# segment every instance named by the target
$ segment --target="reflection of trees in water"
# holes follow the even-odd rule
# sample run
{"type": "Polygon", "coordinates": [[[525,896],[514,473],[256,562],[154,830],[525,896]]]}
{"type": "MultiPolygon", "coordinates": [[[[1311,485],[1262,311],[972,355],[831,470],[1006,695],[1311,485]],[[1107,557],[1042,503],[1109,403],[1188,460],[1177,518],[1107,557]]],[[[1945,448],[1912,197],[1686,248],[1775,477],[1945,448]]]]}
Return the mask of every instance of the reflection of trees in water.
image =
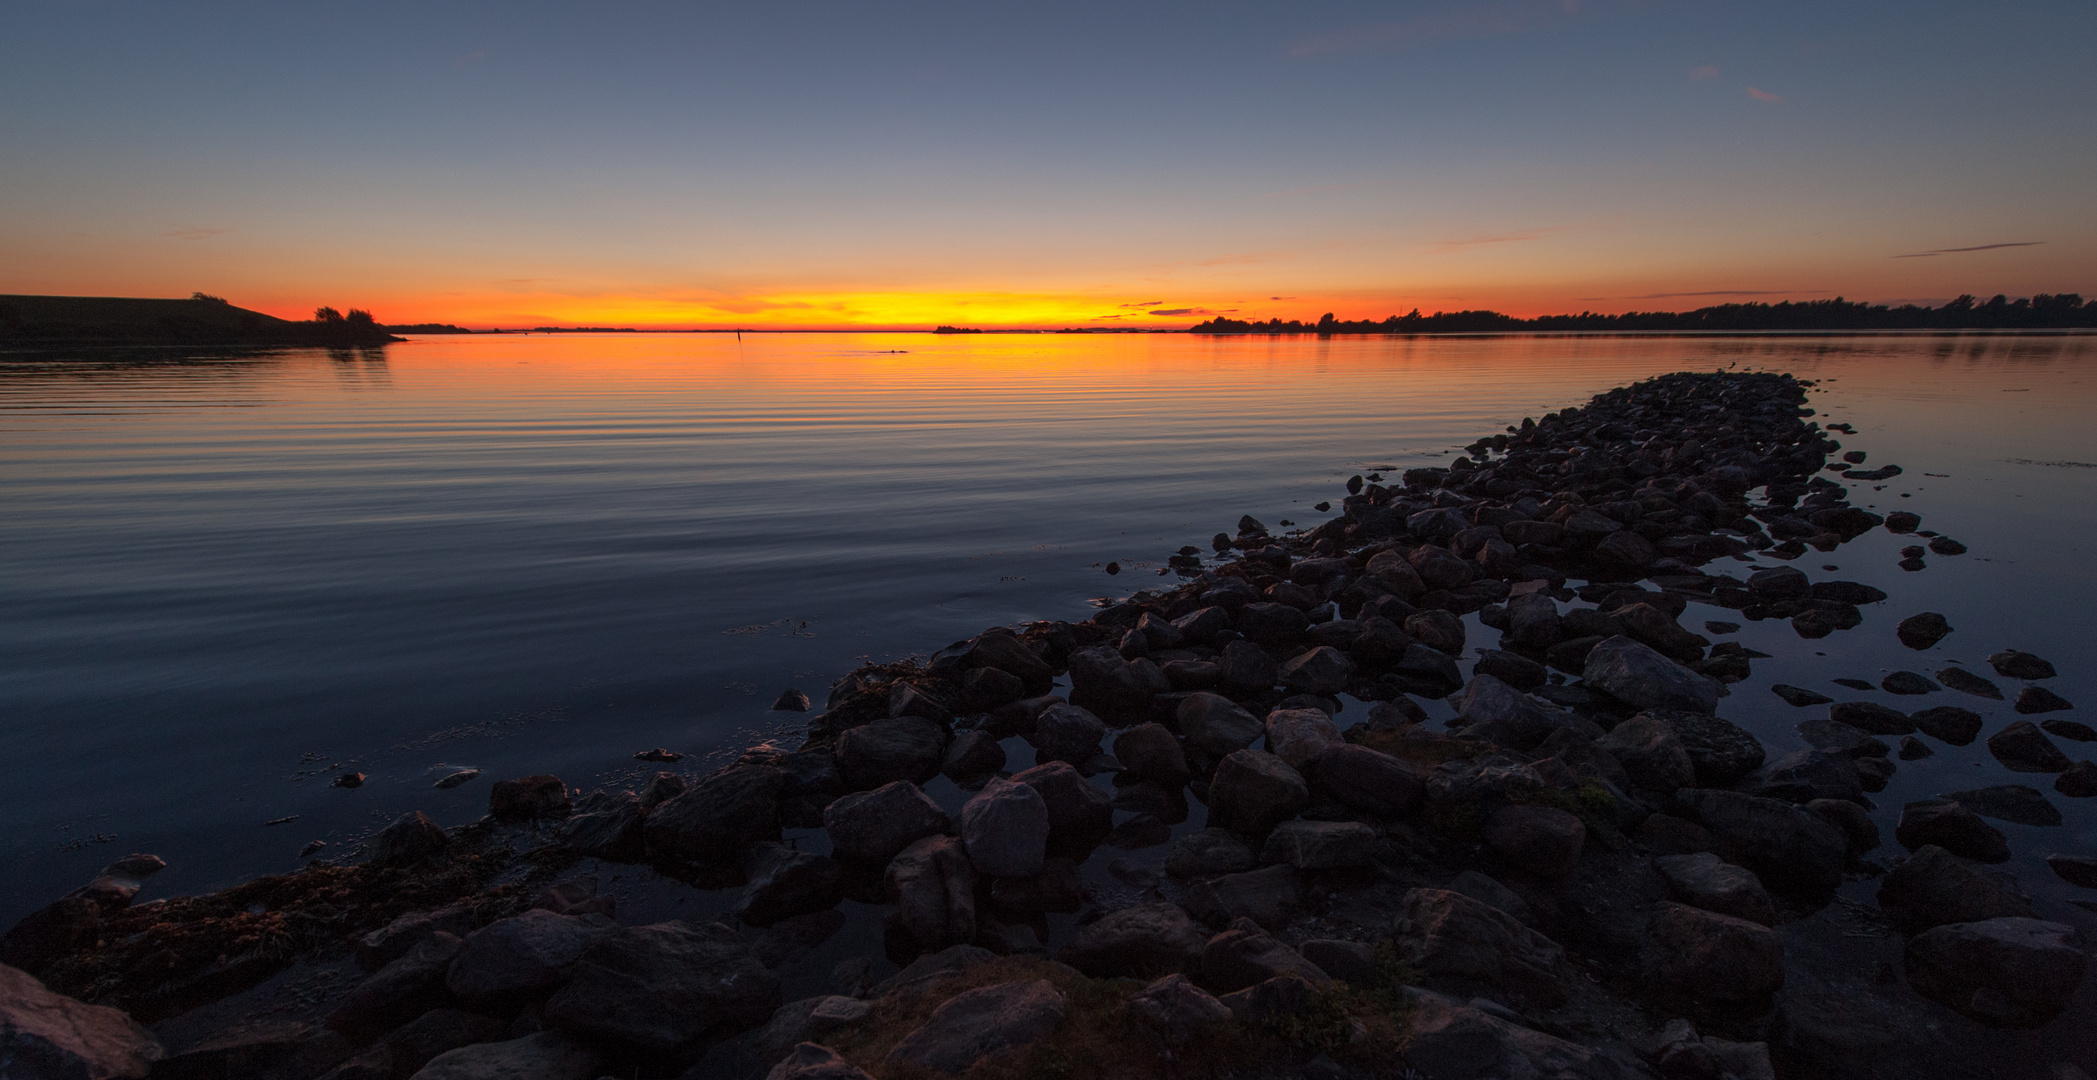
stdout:
{"type": "Polygon", "coordinates": [[[272,382],[324,362],[342,387],[358,390],[392,390],[391,374],[384,347],[69,346],[44,349],[0,350],[0,411],[37,410],[70,411],[147,406],[225,407],[262,405],[275,399],[268,391],[272,382]],[[67,399],[67,388],[84,389],[93,386],[93,397],[67,399]]]}

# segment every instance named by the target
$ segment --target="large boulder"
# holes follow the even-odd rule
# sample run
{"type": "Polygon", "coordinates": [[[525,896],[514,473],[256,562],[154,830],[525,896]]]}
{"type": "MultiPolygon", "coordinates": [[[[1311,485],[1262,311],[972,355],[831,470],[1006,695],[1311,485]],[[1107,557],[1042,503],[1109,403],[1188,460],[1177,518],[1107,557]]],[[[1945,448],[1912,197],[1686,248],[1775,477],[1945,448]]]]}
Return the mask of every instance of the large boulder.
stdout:
{"type": "Polygon", "coordinates": [[[1876,899],[1887,918],[1906,933],[1915,934],[1948,923],[1978,922],[2000,917],[2036,917],[2030,900],[2014,889],[2012,883],[1973,866],[1938,845],[1924,845],[1886,874],[1879,887],[1876,899]]]}
{"type": "Polygon", "coordinates": [[[742,921],[752,926],[767,927],[793,917],[834,908],[843,898],[843,875],[839,864],[829,856],[794,850],[780,845],[767,845],[753,860],[748,883],[736,912],[742,921]]]}
{"type": "Polygon", "coordinates": [[[1204,948],[1200,979],[1203,988],[1214,994],[1230,994],[1277,976],[1296,976],[1316,985],[1331,982],[1330,976],[1288,945],[1274,938],[1250,920],[1239,919],[1229,928],[1211,938],[1204,948]]]}
{"type": "Polygon", "coordinates": [[[1055,670],[1032,651],[1025,642],[1007,630],[999,629],[989,631],[944,650],[934,656],[929,668],[936,673],[950,670],[968,671],[983,668],[996,668],[1019,678],[1027,695],[1043,695],[1049,693],[1055,676],[1055,670]]]}
{"type": "Polygon", "coordinates": [[[789,1057],[797,1044],[820,1040],[865,1020],[872,1012],[872,1004],[861,999],[839,995],[826,995],[787,1002],[779,1007],[761,1029],[749,1036],[745,1043],[759,1062],[769,1066],[789,1057]]]}
{"type": "Polygon", "coordinates": [[[847,730],[839,738],[836,751],[837,762],[845,786],[852,791],[865,791],[898,781],[923,784],[938,775],[943,762],[947,736],[944,727],[929,719],[913,715],[879,720],[847,730]]]}
{"type": "Polygon", "coordinates": [[[1094,978],[1152,978],[1174,973],[1197,973],[1209,935],[1179,906],[1165,901],[1117,910],[1078,928],[1070,941],[1057,953],[1057,959],[1094,978]]]}
{"type": "Polygon", "coordinates": [[[452,1008],[437,1008],[424,1013],[419,1017],[387,1034],[381,1044],[391,1065],[390,1077],[411,1076],[439,1055],[458,1048],[500,1039],[509,1024],[505,1021],[452,1008]]]}
{"type": "Polygon", "coordinates": [[[1166,860],[1165,867],[1168,874],[1180,879],[1204,879],[1252,870],[1257,864],[1255,853],[1242,839],[1221,828],[1204,828],[1184,835],[1175,840],[1166,860]]]}
{"type": "Polygon", "coordinates": [[[1595,743],[1597,748],[1606,752],[1623,766],[1633,783],[1640,787],[1667,795],[1696,783],[1696,770],[1690,754],[1675,730],[1662,719],[1648,714],[1640,714],[1620,723],[1595,743]]]}
{"type": "Polygon", "coordinates": [[[1047,979],[1012,982],[969,990],[938,1006],[924,1025],[911,1032],[888,1053],[886,1060],[891,1064],[953,1075],[965,1073],[981,1061],[1024,1048],[1054,1032],[1068,1009],[1064,996],[1047,979]]]}
{"type": "Polygon", "coordinates": [[[615,861],[634,861],[643,854],[643,831],[645,814],[642,800],[631,792],[623,791],[615,793],[601,793],[583,800],[562,824],[560,830],[561,843],[584,856],[615,861]]]}
{"type": "Polygon", "coordinates": [[[1118,725],[1139,722],[1148,716],[1152,697],[1171,688],[1156,664],[1144,659],[1128,660],[1110,646],[1093,646],[1072,651],[1068,659],[1071,684],[1070,703],[1118,725]]]}
{"type": "Polygon", "coordinates": [[[1213,760],[1249,746],[1262,735],[1264,728],[1259,718],[1222,695],[1204,692],[1193,692],[1180,702],[1176,712],[1177,722],[1189,745],[1209,755],[1213,760]]]}
{"type": "Polygon", "coordinates": [[[2008,1027],[2038,1027],[2058,1016],[2067,1006],[2083,976],[2088,959],[2074,944],[2072,926],[2023,917],[2001,917],[1981,921],[1940,925],[1914,937],[1906,948],[1908,982],[1918,992],[1986,1025],[2008,1027]]]}
{"type": "Polygon", "coordinates": [[[1570,714],[1545,704],[1488,674],[1478,674],[1473,677],[1453,703],[1468,735],[1510,748],[1526,750],[1535,746],[1571,721],[1570,714]]]}
{"type": "Polygon", "coordinates": [[[1049,762],[1017,773],[1011,778],[1013,782],[1030,786],[1040,794],[1046,805],[1049,824],[1048,849],[1051,854],[1088,852],[1112,831],[1112,796],[1089,781],[1071,765],[1061,762],[1049,762]]]}
{"type": "Polygon", "coordinates": [[[1355,662],[1341,651],[1330,646],[1319,646],[1296,656],[1280,666],[1279,675],[1282,682],[1294,691],[1317,694],[1335,694],[1345,689],[1356,670],[1355,662]]]}
{"type": "Polygon", "coordinates": [[[564,983],[584,953],[618,929],[611,919],[595,913],[576,917],[559,915],[543,909],[533,909],[513,917],[493,922],[467,936],[449,967],[445,982],[452,995],[470,1004],[509,1005],[564,983]]]}
{"type": "Polygon", "coordinates": [[[1717,716],[1686,710],[1660,709],[1647,711],[1643,714],[1662,720],[1676,736],[1689,756],[1699,785],[1709,788],[1728,786],[1762,766],[1767,752],[1754,735],[1738,725],[1717,716]]]}
{"type": "Polygon", "coordinates": [[[1331,822],[1296,820],[1281,823],[1268,836],[1262,849],[1261,860],[1272,863],[1285,863],[1299,870],[1326,870],[1359,867],[1369,865],[1378,838],[1376,830],[1360,822],[1331,822]]]}
{"type": "Polygon", "coordinates": [[[449,966],[462,949],[462,940],[450,933],[431,934],[405,954],[386,965],[340,999],[326,1020],[327,1026],[361,1043],[389,1031],[448,1001],[446,978],[449,966]]]}
{"type": "Polygon", "coordinates": [[[1303,881],[1295,868],[1285,863],[1254,870],[1226,875],[1195,883],[1187,889],[1185,901],[1190,913],[1212,926],[1222,927],[1239,918],[1248,918],[1272,930],[1280,930],[1303,903],[1304,896],[1303,881]]]}
{"type": "Polygon", "coordinates": [[[1546,879],[1560,879],[1571,873],[1578,861],[1586,840],[1586,828],[1578,817],[1566,811],[1552,807],[1529,805],[1509,805],[1498,808],[1487,820],[1481,833],[1485,845],[1507,864],[1522,873],[1546,879]]]}
{"type": "Polygon", "coordinates": [[[120,1009],[90,1005],[50,991],[38,980],[16,968],[0,965],[0,1076],[92,1080],[133,1080],[147,1076],[164,1051],[155,1036],[120,1009]]]}
{"type": "Polygon", "coordinates": [[[1405,1056],[1410,1067],[1435,1080],[1499,1080],[1504,1077],[1543,1080],[1632,1080],[1643,1072],[1584,1045],[1549,1035],[1436,995],[1421,995],[1414,1001],[1405,1056]]]}
{"type": "Polygon", "coordinates": [[[1169,1046],[1186,1045],[1211,1026],[1231,1019],[1231,1011],[1213,996],[1192,983],[1184,974],[1174,974],[1157,979],[1130,997],[1121,1007],[1122,1014],[1135,1024],[1156,1032],[1169,1046]]]}
{"type": "Polygon", "coordinates": [[[1642,708],[1679,708],[1708,714],[1715,711],[1719,688],[1716,682],[1692,671],[1630,637],[1619,635],[1607,638],[1588,652],[1582,674],[1584,682],[1630,705],[1642,708]]]}
{"type": "Polygon", "coordinates": [[[1308,775],[1319,790],[1349,808],[1382,817],[1398,817],[1410,812],[1419,802],[1425,790],[1424,780],[1411,765],[1394,757],[1359,745],[1345,744],[1325,749],[1309,764],[1308,775]]]}
{"type": "Polygon", "coordinates": [[[843,796],[829,803],[822,815],[836,857],[866,864],[882,865],[919,838],[945,832],[950,823],[946,813],[912,782],[895,781],[871,791],[843,796]]]}
{"type": "Polygon", "coordinates": [[[668,858],[696,862],[739,863],[749,842],[781,838],[778,807],[783,781],[780,771],[763,765],[743,765],[727,768],[701,779],[688,790],[656,807],[643,824],[643,835],[649,848],[668,858]]]}
{"type": "Polygon", "coordinates": [[[1116,736],[1113,745],[1113,754],[1122,765],[1126,778],[1148,781],[1170,791],[1176,791],[1185,786],[1192,774],[1184,751],[1174,733],[1161,724],[1152,722],[1134,726],[1116,736]]]}
{"type": "Polygon", "coordinates": [[[781,1003],[779,978],[755,958],[746,944],[722,940],[679,921],[623,928],[593,946],[577,963],[572,981],[545,1004],[545,1023],[578,1036],[607,1041],[630,1053],[684,1056],[702,1047],[707,1039],[734,1035],[765,1022],[781,1003]]]}
{"type": "Polygon", "coordinates": [[[541,774],[495,782],[490,791],[489,813],[498,820],[511,821],[566,817],[572,807],[566,785],[557,775],[541,774]]]}
{"type": "Polygon", "coordinates": [[[1302,776],[1276,755],[1246,748],[1226,756],[1219,764],[1207,794],[1210,825],[1260,839],[1276,825],[1297,815],[1309,804],[1309,789],[1302,776]]]}
{"type": "Polygon", "coordinates": [[[1653,860],[1654,867],[1667,881],[1670,893],[1682,904],[1768,926],[1774,925],[1775,907],[1762,884],[1750,871],[1723,861],[1715,854],[1704,852],[1660,857],[1653,860]]]}
{"type": "Polygon", "coordinates": [[[1399,956],[1431,977],[1464,986],[1484,985],[1509,993],[1524,1002],[1550,1007],[1566,1000],[1569,972],[1562,947],[1505,913],[1459,892],[1415,887],[1405,895],[1394,939],[1399,956]]]}
{"type": "Polygon", "coordinates": [[[1752,870],[1769,888],[1816,897],[1828,896],[1840,885],[1849,845],[1844,833],[1815,813],[1786,802],[1730,791],[1685,788],[1676,797],[1717,841],[1726,860],[1752,870]]]}
{"type": "Polygon", "coordinates": [[[794,1046],[766,1075],[765,1080],[871,1080],[870,1076],[829,1047],[811,1042],[803,1042],[794,1046]]]}
{"type": "Polygon", "coordinates": [[[885,879],[888,894],[897,907],[893,918],[919,948],[927,953],[972,941],[976,933],[975,874],[960,840],[945,836],[931,836],[916,841],[890,861],[885,879]]]}
{"type": "Polygon", "coordinates": [[[375,866],[408,866],[447,849],[451,841],[449,835],[431,819],[420,811],[410,811],[383,829],[368,842],[366,863],[375,866]]]}
{"type": "Polygon", "coordinates": [[[1986,863],[2001,863],[2010,860],[2010,851],[2007,837],[1957,801],[1939,798],[1908,803],[1904,806],[1896,832],[1896,839],[1912,852],[1926,845],[1937,845],[1955,855],[1986,863]]]}
{"type": "Polygon", "coordinates": [[[471,1044],[439,1055],[414,1074],[413,1080],[591,1080],[601,1074],[601,1057],[597,1052],[558,1032],[544,1031],[503,1042],[471,1044]]]}
{"type": "Polygon", "coordinates": [[[968,855],[978,872],[995,877],[1029,877],[1040,873],[1045,859],[1050,826],[1047,803],[1038,791],[1026,784],[994,778],[964,805],[960,817],[960,833],[968,855]]]}
{"type": "Polygon", "coordinates": [[[1863,794],[1856,759],[1845,753],[1815,749],[1795,751],[1769,763],[1759,778],[1747,786],[1754,794],[1801,804],[1818,799],[1838,799],[1861,803],[1863,794]]]}
{"type": "Polygon", "coordinates": [[[1315,708],[1276,709],[1267,716],[1265,727],[1268,750],[1299,772],[1314,758],[1328,749],[1343,745],[1344,741],[1331,719],[1323,710],[1315,708]]]}
{"type": "Polygon", "coordinates": [[[2018,720],[2006,726],[1987,740],[1989,751],[2006,767],[2016,772],[2057,773],[2069,768],[2071,761],[2040,728],[2028,720],[2018,720]]]}
{"type": "Polygon", "coordinates": [[[1664,998],[1684,997],[1710,1003],[1740,1007],[1763,1006],[1784,981],[1782,942],[1767,925],[1664,900],[1650,911],[1647,926],[1647,944],[1642,958],[1648,990],[1664,998]]]}
{"type": "Polygon", "coordinates": [[[1709,640],[1680,626],[1673,615],[1651,604],[1635,603],[1617,608],[1610,614],[1625,635],[1680,663],[1693,663],[1703,658],[1703,650],[1710,645],[1709,640]]]}
{"type": "Polygon", "coordinates": [[[1036,748],[1038,761],[1060,761],[1081,765],[1101,753],[1100,744],[1106,732],[1106,724],[1090,711],[1075,704],[1058,704],[1044,711],[1037,720],[1035,731],[1027,736],[1027,741],[1036,748]]]}

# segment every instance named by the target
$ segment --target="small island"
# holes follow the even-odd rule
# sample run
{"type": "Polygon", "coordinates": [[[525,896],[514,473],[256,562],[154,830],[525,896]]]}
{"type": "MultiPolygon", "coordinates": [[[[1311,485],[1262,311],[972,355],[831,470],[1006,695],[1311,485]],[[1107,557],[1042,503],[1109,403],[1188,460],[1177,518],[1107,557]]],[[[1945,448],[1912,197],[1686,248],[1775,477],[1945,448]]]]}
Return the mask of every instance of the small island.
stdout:
{"type": "Polygon", "coordinates": [[[1644,331],[1707,332],[2004,329],[2097,329],[2097,301],[2085,302],[2078,293],[2041,294],[2012,301],[2000,293],[1984,303],[1966,294],[1935,308],[1911,304],[1893,307],[1836,299],[1800,302],[1723,304],[1684,312],[1629,312],[1618,315],[1589,312],[1521,318],[1486,309],[1422,314],[1418,309],[1381,320],[1338,320],[1330,312],[1314,322],[1291,320],[1246,321],[1219,316],[1191,327],[1188,332],[1203,334],[1306,334],[1333,335],[1566,331],[1613,333],[1644,331]]]}
{"type": "Polygon", "coordinates": [[[221,298],[200,292],[187,299],[0,295],[0,345],[110,344],[139,345],[282,346],[369,346],[401,341],[364,309],[351,308],[345,313],[327,305],[317,309],[312,320],[291,321],[235,306],[221,298]]]}

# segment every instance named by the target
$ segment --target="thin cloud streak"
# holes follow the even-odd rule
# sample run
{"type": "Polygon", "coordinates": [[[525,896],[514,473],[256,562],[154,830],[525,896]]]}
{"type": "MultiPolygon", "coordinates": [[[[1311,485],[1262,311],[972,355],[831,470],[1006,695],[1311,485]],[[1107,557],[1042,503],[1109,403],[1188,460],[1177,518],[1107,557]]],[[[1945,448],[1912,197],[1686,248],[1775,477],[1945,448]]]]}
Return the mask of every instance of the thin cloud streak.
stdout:
{"type": "Polygon", "coordinates": [[[2042,246],[2045,242],[2004,242],[1965,247],[1942,249],[1891,256],[1897,259],[1936,257],[1949,254],[1965,253],[2017,247],[2042,246]]]}
{"type": "Polygon", "coordinates": [[[1540,239],[1549,234],[1560,230],[1556,228],[1544,228],[1513,233],[1479,236],[1461,239],[1438,241],[1433,246],[1435,251],[1451,251],[1478,246],[1529,241],[1540,239]]]}
{"type": "Polygon", "coordinates": [[[1779,95],[1761,90],[1750,85],[1746,90],[1746,95],[1755,100],[1771,103],[1782,103],[1785,99],[1779,95]]]}

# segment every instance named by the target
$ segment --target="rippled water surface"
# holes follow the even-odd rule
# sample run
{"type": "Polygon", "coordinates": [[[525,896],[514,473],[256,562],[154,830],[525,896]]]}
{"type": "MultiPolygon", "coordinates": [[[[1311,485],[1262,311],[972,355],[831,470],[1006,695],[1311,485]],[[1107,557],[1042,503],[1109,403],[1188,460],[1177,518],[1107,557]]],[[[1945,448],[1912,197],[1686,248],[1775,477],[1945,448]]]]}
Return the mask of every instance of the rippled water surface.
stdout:
{"type": "MultiPolygon", "coordinates": [[[[1907,472],[1858,501],[1914,511],[1973,550],[1910,575],[1894,567],[1904,540],[1881,532],[1798,565],[1889,590],[1858,630],[1807,643],[1780,622],[1749,625],[1740,640],[1773,654],[1720,707],[1780,752],[1802,746],[1771,681],[1916,708],[1919,700],[1841,691],[1827,680],[1942,667],[2015,645],[2051,658],[2063,673],[2049,684],[2097,723],[2097,583],[2089,543],[2097,508],[2097,338],[2082,336],[1523,337],[1371,339],[806,334],[438,337],[353,353],[0,353],[0,883],[0,919],[12,920],[134,849],[170,859],[148,895],[198,891],[293,867],[308,840],[344,844],[410,807],[452,824],[480,816],[489,778],[550,770],[581,787],[630,775],[634,751],[660,745],[706,758],[805,721],[766,707],[788,685],[815,696],[859,659],[928,651],[993,623],[1085,616],[1088,598],[1154,585],[1165,556],[1251,515],[1313,525],[1350,473],[1433,462],[1476,437],[1652,373],[1738,365],[1824,380],[1815,407],[1859,429],[1843,442],[1907,472]],[[1958,630],[1924,657],[1898,646],[1892,624],[1923,609],[1943,611],[1958,630]],[[480,781],[439,792],[432,779],[466,766],[488,771],[480,781]],[[372,777],[356,792],[326,786],[345,767],[372,777]]],[[[1962,787],[2053,779],[2004,773],[1979,743],[1901,765],[1877,815],[1888,837],[1902,801],[1962,787]]],[[[2058,796],[2070,822],[2052,829],[2001,824],[2047,917],[2063,918],[2070,890],[2043,871],[2047,851],[2097,852],[2097,811],[2058,796]]],[[[1945,693],[1923,701],[1981,708],[1992,731],[2015,717],[2006,706],[1945,693]]],[[[1727,615],[1693,606],[1684,624],[1727,615]]]]}

